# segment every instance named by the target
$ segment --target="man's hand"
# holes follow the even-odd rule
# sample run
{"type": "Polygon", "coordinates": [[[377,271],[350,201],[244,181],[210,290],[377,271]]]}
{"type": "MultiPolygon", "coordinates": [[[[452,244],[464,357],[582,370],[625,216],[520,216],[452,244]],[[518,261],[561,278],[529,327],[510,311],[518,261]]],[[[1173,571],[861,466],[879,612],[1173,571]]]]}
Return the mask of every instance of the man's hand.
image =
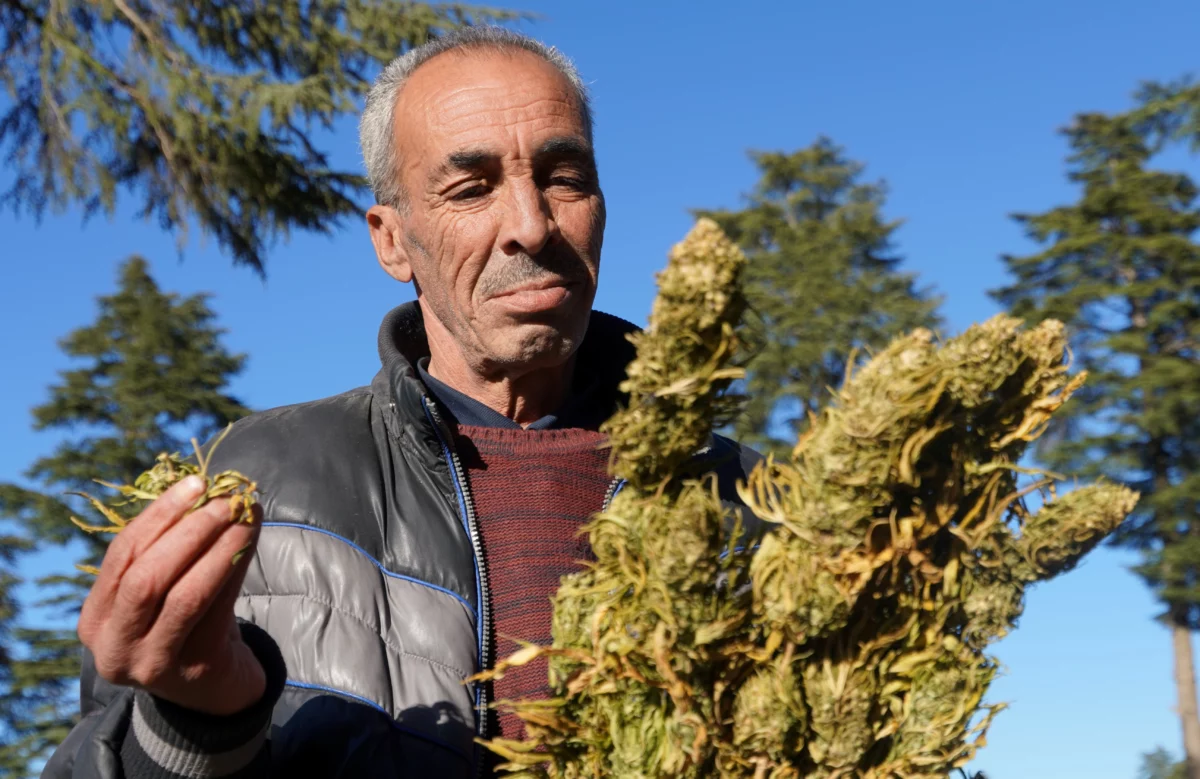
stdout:
{"type": "Polygon", "coordinates": [[[201,479],[191,476],[177,484],[152,503],[115,538],[106,553],[97,578],[83,606],[78,625],[78,635],[93,654],[98,675],[115,684],[140,687],[154,695],[188,709],[214,715],[230,715],[252,706],[265,692],[265,674],[254,653],[242,642],[233,607],[253,551],[250,547],[235,566],[230,563],[238,551],[256,542],[260,524],[231,523],[229,501],[220,499],[184,516],[205,488],[201,479]]]}

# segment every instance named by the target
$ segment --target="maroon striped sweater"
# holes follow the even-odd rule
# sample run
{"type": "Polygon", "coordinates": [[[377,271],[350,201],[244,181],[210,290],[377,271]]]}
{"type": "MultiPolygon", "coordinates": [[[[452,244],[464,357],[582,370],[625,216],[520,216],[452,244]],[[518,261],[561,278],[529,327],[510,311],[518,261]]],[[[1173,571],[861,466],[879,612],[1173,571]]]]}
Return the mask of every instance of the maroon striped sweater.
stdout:
{"type": "MultiPolygon", "coordinates": [[[[519,648],[513,638],[545,645],[551,642],[552,599],[563,575],[579,570],[581,561],[592,557],[587,538],[578,531],[602,505],[610,480],[607,469],[608,455],[603,434],[583,429],[524,430],[459,425],[458,444],[474,500],[489,581],[496,657],[503,658],[519,648]]],[[[546,661],[537,661],[510,671],[493,683],[493,701],[546,697],[548,693],[546,661]]],[[[514,715],[501,709],[498,719],[499,734],[506,738],[523,738],[525,725],[514,715]]]]}

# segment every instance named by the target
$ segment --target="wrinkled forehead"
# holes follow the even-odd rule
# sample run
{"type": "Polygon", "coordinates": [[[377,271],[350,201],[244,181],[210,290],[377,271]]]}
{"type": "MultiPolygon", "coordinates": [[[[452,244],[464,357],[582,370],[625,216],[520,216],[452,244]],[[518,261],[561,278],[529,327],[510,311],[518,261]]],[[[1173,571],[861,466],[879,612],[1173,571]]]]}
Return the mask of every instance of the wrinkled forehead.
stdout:
{"type": "Polygon", "coordinates": [[[442,156],[456,148],[484,145],[536,144],[545,136],[575,135],[590,144],[582,107],[572,83],[551,64],[531,52],[485,49],[445,52],[419,67],[400,91],[395,108],[395,133],[398,155],[404,165],[438,165],[442,156]]]}

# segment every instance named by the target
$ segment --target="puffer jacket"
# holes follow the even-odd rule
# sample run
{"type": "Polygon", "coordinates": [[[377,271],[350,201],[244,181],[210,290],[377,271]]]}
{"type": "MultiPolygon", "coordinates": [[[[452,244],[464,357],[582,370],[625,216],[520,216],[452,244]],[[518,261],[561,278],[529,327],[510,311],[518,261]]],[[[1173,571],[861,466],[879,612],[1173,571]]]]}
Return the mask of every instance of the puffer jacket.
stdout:
{"type": "MultiPolygon", "coordinates": [[[[235,610],[239,618],[269,633],[286,663],[286,682],[270,716],[268,776],[281,778],[470,777],[484,762],[474,739],[486,729],[486,687],[464,681],[495,660],[490,640],[488,582],[472,500],[445,415],[418,377],[416,362],[429,354],[420,311],[412,302],[389,312],[378,335],[382,368],[369,385],[331,398],[261,412],[238,422],[214,453],[213,469],[238,469],[258,480],[264,514],[263,528],[235,610]]],[[[42,775],[48,779],[121,779],[121,744],[131,727],[134,691],[101,680],[86,653],[81,685],[81,721],[55,753],[42,775]]],[[[622,399],[618,386],[634,351],[626,337],[634,325],[595,311],[577,359],[599,376],[599,401],[615,411],[622,399]]],[[[735,483],[746,475],[759,455],[716,435],[701,456],[705,470],[716,470],[723,499],[737,504],[735,483]]],[[[621,488],[613,482],[605,503],[621,488]]]]}

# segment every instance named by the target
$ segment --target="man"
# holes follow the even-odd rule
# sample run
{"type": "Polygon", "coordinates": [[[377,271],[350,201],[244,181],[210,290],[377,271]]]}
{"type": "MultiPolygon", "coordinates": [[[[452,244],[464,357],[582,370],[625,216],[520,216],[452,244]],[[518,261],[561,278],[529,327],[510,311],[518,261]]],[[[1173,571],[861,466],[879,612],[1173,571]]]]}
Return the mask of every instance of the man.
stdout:
{"type": "MultiPolygon", "coordinates": [[[[521,736],[521,722],[490,707],[493,700],[546,694],[544,666],[508,674],[492,688],[464,681],[516,647],[510,638],[549,643],[552,593],[588,550],[578,530],[620,487],[610,482],[600,425],[618,406],[632,325],[593,310],[606,212],[593,153],[592,123],[585,88],[572,66],[554,50],[506,31],[472,27],[410,52],[383,71],[370,94],[361,124],[362,149],[377,203],[366,216],[378,260],[389,276],[415,285],[418,300],[389,312],[378,335],[382,367],[370,385],[332,398],[265,412],[239,422],[214,452],[212,468],[236,468],[260,482],[262,522],[230,526],[224,500],[187,515],[199,485],[182,482],[149,507],[112,544],[80,616],[79,633],[87,651],[81,698],[84,717],[47,765],[47,777],[455,777],[486,771],[487,758],[475,736],[521,736]],[[229,564],[249,544],[255,551],[229,564]]],[[[727,496],[755,456],[716,437],[699,464],[718,471],[727,496]]]]}

